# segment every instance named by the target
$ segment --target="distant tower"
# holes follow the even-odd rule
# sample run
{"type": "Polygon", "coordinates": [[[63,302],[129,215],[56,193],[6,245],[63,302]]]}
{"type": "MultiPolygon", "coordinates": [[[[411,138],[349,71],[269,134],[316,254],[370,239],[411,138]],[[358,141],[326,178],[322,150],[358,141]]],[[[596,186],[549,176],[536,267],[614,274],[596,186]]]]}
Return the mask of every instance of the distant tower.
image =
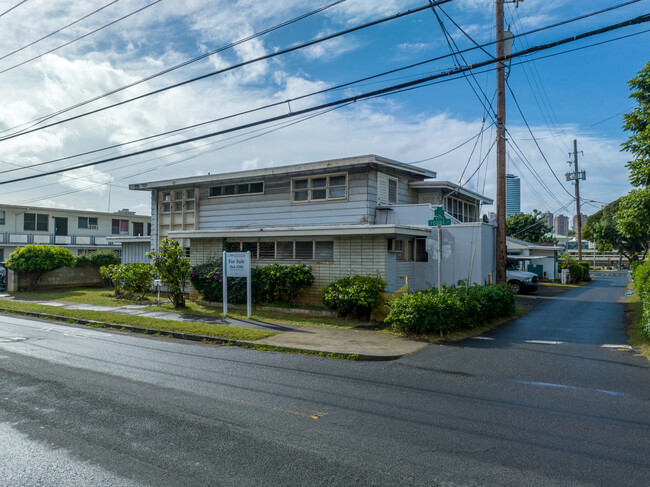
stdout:
{"type": "Polygon", "coordinates": [[[567,236],[568,234],[568,226],[569,218],[564,215],[559,214],[554,220],[553,230],[555,234],[567,236]]]}
{"type": "MultiPolygon", "coordinates": [[[[581,227],[584,227],[585,224],[587,219],[587,215],[581,213],[580,218],[581,227]]],[[[573,218],[573,226],[574,232],[577,227],[577,221],[578,217],[576,214],[573,218]]]]}
{"type": "Polygon", "coordinates": [[[512,174],[507,174],[505,183],[506,185],[506,218],[508,218],[515,214],[520,213],[520,178],[512,174]]]}
{"type": "Polygon", "coordinates": [[[541,218],[545,223],[551,230],[554,228],[554,217],[553,213],[552,213],[548,211],[542,213],[541,218]]]}

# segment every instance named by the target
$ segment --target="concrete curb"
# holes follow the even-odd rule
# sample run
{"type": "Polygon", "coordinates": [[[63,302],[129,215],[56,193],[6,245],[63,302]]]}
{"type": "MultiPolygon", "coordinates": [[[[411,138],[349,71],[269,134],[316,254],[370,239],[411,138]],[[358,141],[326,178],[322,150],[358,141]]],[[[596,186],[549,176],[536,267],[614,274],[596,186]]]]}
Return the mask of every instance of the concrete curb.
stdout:
{"type": "Polygon", "coordinates": [[[113,329],[155,336],[160,335],[177,339],[208,343],[217,343],[264,351],[274,351],[286,353],[294,353],[331,358],[366,361],[388,361],[400,358],[404,355],[383,356],[334,352],[273,345],[259,344],[255,342],[231,339],[220,337],[146,328],[129,325],[103,322],[63,316],[46,313],[8,309],[0,307],[0,313],[5,313],[66,322],[75,324],[113,329]]]}

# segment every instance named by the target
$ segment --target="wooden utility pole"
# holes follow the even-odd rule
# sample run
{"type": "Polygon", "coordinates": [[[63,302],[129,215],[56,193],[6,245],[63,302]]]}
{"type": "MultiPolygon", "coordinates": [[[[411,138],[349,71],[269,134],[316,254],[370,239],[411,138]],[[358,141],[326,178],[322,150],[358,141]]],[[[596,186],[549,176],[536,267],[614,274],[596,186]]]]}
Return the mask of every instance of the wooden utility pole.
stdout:
{"type": "Polygon", "coordinates": [[[578,260],[581,261],[582,259],[581,228],[582,227],[581,216],[580,201],[579,186],[580,174],[578,170],[578,158],[577,141],[575,138],[573,142],[574,148],[573,154],[574,158],[575,189],[576,208],[576,212],[577,216],[576,221],[577,224],[575,230],[578,246],[578,260]]]}
{"type": "MultiPolygon", "coordinates": [[[[505,182],[506,176],[506,144],[505,131],[506,113],[505,90],[505,62],[499,61],[496,69],[497,79],[497,118],[496,122],[497,178],[496,207],[497,218],[496,259],[496,283],[506,283],[506,262],[507,258],[506,237],[506,197],[505,192],[506,186],[505,182]]],[[[504,0],[496,0],[496,58],[501,59],[505,55],[504,32],[504,0]]]]}

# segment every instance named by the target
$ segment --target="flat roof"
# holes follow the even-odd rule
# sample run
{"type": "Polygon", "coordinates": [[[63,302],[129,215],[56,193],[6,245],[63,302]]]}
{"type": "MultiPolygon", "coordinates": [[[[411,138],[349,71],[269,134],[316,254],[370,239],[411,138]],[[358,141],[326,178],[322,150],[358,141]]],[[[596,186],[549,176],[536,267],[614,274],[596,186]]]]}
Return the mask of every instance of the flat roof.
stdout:
{"type": "Polygon", "coordinates": [[[148,190],[173,187],[188,187],[199,184],[236,179],[258,178],[266,176],[294,174],[304,172],[374,164],[428,178],[436,178],[436,172],[373,154],[366,155],[281,166],[258,169],[179,178],[150,182],[129,184],[129,190],[148,190]]]}
{"type": "Polygon", "coordinates": [[[493,199],[467,189],[455,183],[448,181],[437,180],[435,181],[419,181],[410,183],[409,187],[420,189],[448,189],[463,195],[480,201],[485,204],[493,204],[493,199]]]}

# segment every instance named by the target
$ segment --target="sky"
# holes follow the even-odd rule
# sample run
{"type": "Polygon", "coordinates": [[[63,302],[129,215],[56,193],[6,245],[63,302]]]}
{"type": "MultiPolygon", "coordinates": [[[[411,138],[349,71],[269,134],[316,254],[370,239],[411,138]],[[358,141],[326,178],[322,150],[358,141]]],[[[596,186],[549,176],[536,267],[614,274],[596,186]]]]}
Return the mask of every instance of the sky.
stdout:
{"type": "MultiPolygon", "coordinates": [[[[491,198],[496,198],[496,166],[494,118],[496,76],[492,63],[462,75],[441,75],[458,66],[491,60],[495,46],[475,47],[495,40],[494,0],[458,0],[234,69],[223,69],[427,4],[427,0],[347,0],[261,36],[252,36],[330,4],[335,0],[218,1],[214,0],[83,0],[0,0],[0,174],[0,203],[104,211],[128,208],[140,214],[150,214],[150,194],[128,190],[129,184],[206,174],[277,166],[366,154],[376,154],[436,171],[439,179],[459,183],[491,198]],[[438,74],[439,78],[404,91],[332,107],[245,128],[241,126],[438,74]],[[206,138],[49,176],[44,173],[203,136],[206,138]],[[342,87],[338,86],[397,69],[392,73],[342,87]],[[168,69],[202,56],[197,60],[162,74],[168,69]],[[231,128],[228,134],[207,136],[231,128]],[[451,57],[451,49],[465,53],[451,57]]],[[[622,115],[635,107],[626,83],[650,61],[650,23],[624,28],[512,60],[508,70],[506,126],[508,131],[507,172],[521,177],[521,211],[537,210],[574,216],[574,187],[564,179],[576,139],[580,167],[588,174],[580,186],[583,213],[589,214],[630,191],[625,164],[631,157],[619,149],[629,135],[622,128],[622,115]]],[[[527,0],[505,6],[505,19],[515,37],[513,52],[563,39],[649,13],[649,0],[643,0],[603,13],[551,28],[545,27],[626,2],[616,1],[527,0]]]]}

